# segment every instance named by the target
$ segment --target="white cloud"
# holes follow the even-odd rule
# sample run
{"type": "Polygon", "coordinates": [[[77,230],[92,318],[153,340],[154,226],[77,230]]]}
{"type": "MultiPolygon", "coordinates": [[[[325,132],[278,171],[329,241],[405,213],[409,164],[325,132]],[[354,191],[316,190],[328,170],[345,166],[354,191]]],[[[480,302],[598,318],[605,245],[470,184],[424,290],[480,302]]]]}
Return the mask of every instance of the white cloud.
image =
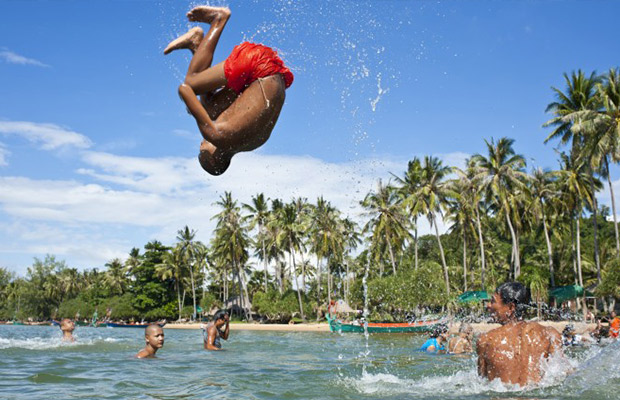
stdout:
{"type": "Polygon", "coordinates": [[[39,144],[42,150],[54,150],[66,146],[70,146],[82,149],[88,148],[93,144],[86,136],[54,124],[29,122],[25,121],[0,121],[0,133],[7,135],[16,135],[24,138],[33,143],[39,144]]]}
{"type": "Polygon", "coordinates": [[[8,151],[3,143],[0,143],[0,167],[2,166],[6,166],[8,165],[7,158],[11,153],[8,151]]]}
{"type": "MultiPolygon", "coordinates": [[[[154,238],[168,245],[174,242],[177,230],[186,225],[198,231],[197,239],[208,242],[215,224],[211,219],[219,210],[213,204],[228,190],[239,203],[249,202],[258,193],[288,201],[295,197],[305,197],[312,203],[321,195],[348,216],[362,222],[362,210],[359,203],[370,190],[374,190],[378,179],[389,180],[392,173],[399,175],[405,170],[407,160],[395,160],[390,156],[337,163],[332,163],[308,156],[267,155],[260,152],[242,153],[235,156],[228,171],[220,177],[213,177],[202,171],[196,158],[166,157],[157,158],[121,156],[106,152],[87,150],[76,153],[83,166],[77,170],[74,179],[43,180],[17,176],[0,176],[0,220],[7,229],[0,228],[0,254],[20,255],[28,262],[35,256],[41,257],[48,253],[55,254],[75,267],[101,266],[111,258],[125,256],[132,247],[140,247],[154,238]]],[[[90,146],[90,140],[82,135],[51,124],[0,121],[0,132],[37,133],[32,140],[48,148],[69,145],[84,148],[90,146]]],[[[451,166],[468,156],[460,153],[435,154],[451,166]]],[[[422,222],[419,234],[429,233],[430,229],[422,222]]]]}
{"type": "Polygon", "coordinates": [[[48,67],[50,66],[35,59],[25,57],[3,48],[0,52],[0,59],[4,60],[6,63],[22,65],[31,65],[41,67],[48,67]]]}

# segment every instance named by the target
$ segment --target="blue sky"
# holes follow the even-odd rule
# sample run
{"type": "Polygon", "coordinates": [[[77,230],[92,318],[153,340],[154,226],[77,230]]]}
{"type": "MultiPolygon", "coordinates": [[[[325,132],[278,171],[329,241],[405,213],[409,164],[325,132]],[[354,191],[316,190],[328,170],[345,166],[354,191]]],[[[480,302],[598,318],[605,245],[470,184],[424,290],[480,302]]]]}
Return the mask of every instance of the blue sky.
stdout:
{"type": "MultiPolygon", "coordinates": [[[[167,42],[191,27],[184,15],[195,3],[183,1],[105,1],[0,1],[0,264],[22,274],[35,257],[51,253],[77,268],[98,267],[155,238],[169,245],[184,224],[198,230],[200,240],[209,241],[216,199],[227,190],[244,203],[257,192],[286,200],[299,195],[313,201],[321,194],[351,216],[359,217],[358,201],[381,179],[403,172],[410,158],[432,153],[451,165],[459,165],[469,155],[484,151],[484,138],[514,137],[516,150],[526,156],[530,165],[556,168],[555,146],[542,144],[549,131],[540,126],[550,117],[543,112],[552,98],[551,86],[564,87],[562,73],[578,69],[603,72],[618,65],[617,17],[620,4],[613,1],[290,1],[254,0],[209,3],[229,6],[233,13],[216,51],[215,62],[221,61],[243,40],[261,42],[277,49],[296,75],[272,138],[256,152],[237,155],[227,173],[214,178],[201,171],[196,159],[200,136],[175,93],[189,62],[189,51],[161,54],[167,42]]],[[[601,192],[601,202],[608,202],[607,192],[601,192]]]]}

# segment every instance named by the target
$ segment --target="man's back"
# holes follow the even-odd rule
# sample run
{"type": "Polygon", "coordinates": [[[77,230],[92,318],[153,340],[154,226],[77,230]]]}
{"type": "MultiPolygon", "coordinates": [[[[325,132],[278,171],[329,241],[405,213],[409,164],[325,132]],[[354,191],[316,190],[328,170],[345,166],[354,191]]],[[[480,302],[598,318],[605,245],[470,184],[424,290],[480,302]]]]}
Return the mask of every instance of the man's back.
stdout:
{"type": "Polygon", "coordinates": [[[531,382],[538,382],[542,376],[541,365],[542,357],[546,358],[553,353],[561,348],[561,335],[554,329],[545,327],[537,323],[512,322],[491,331],[481,336],[479,340],[477,349],[479,374],[491,380],[498,378],[505,383],[519,384],[523,386],[531,382]]]}

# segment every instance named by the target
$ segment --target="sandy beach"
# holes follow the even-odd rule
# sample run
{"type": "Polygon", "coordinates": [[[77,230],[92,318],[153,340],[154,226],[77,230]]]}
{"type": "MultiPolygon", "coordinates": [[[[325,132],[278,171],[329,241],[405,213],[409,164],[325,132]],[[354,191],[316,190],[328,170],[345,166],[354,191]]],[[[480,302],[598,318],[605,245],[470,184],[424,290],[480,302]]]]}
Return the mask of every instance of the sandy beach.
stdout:
{"type": "MultiPolygon", "coordinates": [[[[329,325],[325,323],[291,324],[270,324],[248,323],[232,323],[229,328],[233,331],[249,330],[260,331],[280,331],[303,332],[329,332],[329,325]]],[[[575,328],[577,334],[581,334],[588,333],[596,327],[596,324],[590,323],[580,323],[571,322],[575,328]]],[[[200,329],[200,324],[196,323],[170,323],[165,326],[168,329],[200,329]]],[[[483,323],[472,324],[475,333],[483,333],[501,326],[499,324],[483,323]]],[[[550,326],[561,332],[569,322],[558,322],[544,321],[540,323],[546,326],[550,326]]],[[[455,323],[450,325],[450,333],[457,333],[461,323],[455,323]]]]}

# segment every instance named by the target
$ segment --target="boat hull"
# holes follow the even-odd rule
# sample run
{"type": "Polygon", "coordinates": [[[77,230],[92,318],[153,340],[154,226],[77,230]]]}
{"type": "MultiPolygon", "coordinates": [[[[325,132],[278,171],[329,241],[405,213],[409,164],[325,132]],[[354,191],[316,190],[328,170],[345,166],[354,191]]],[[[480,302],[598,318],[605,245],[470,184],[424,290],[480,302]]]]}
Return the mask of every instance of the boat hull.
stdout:
{"type": "MultiPolygon", "coordinates": [[[[430,331],[432,327],[439,323],[439,320],[434,320],[432,321],[424,321],[409,323],[368,323],[367,330],[370,333],[421,333],[430,331]]],[[[336,320],[329,320],[329,324],[331,332],[347,332],[364,333],[364,325],[344,324],[336,320]]]]}

